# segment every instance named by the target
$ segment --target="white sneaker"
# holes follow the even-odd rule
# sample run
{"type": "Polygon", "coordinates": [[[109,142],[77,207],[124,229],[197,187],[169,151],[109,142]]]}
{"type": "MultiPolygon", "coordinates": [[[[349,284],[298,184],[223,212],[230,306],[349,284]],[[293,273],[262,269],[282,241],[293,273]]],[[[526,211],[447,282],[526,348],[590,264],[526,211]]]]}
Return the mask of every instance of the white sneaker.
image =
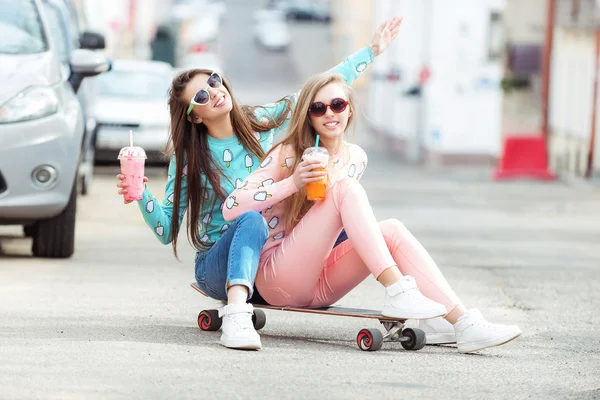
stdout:
{"type": "Polygon", "coordinates": [[[504,344],[516,338],[521,335],[521,331],[517,326],[511,325],[494,324],[486,321],[477,309],[470,309],[461,316],[454,325],[455,332],[459,353],[465,353],[472,352],[486,348],[504,344]]]}
{"type": "Polygon", "coordinates": [[[253,308],[252,304],[234,304],[230,305],[226,305],[219,310],[219,315],[222,319],[222,334],[219,343],[225,347],[239,349],[261,349],[261,344],[260,337],[254,328],[252,320],[253,308]]]}
{"type": "Polygon", "coordinates": [[[426,344],[451,344],[456,343],[456,338],[454,326],[442,317],[438,317],[436,318],[419,320],[418,328],[424,331],[426,335],[426,344]]]}
{"type": "Polygon", "coordinates": [[[418,289],[414,278],[410,276],[404,276],[400,281],[386,288],[385,302],[382,311],[382,315],[396,318],[407,319],[426,319],[438,317],[447,314],[445,307],[441,304],[434,301],[424,296],[418,289]]]}

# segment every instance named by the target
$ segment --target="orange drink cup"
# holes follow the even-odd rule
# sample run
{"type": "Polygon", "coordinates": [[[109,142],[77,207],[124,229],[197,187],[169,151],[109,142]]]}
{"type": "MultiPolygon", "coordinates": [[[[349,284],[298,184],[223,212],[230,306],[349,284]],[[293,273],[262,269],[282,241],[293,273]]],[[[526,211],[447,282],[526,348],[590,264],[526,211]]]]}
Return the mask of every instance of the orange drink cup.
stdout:
{"type": "MultiPolygon", "coordinates": [[[[320,181],[307,183],[306,188],[306,192],[307,200],[323,200],[326,198],[327,180],[327,174],[320,181]]],[[[303,154],[303,159],[312,161],[315,160],[319,161],[326,165],[328,164],[329,156],[328,151],[322,147],[310,147],[305,150],[303,154]]],[[[327,172],[326,168],[319,168],[312,171],[322,171],[327,172]]]]}

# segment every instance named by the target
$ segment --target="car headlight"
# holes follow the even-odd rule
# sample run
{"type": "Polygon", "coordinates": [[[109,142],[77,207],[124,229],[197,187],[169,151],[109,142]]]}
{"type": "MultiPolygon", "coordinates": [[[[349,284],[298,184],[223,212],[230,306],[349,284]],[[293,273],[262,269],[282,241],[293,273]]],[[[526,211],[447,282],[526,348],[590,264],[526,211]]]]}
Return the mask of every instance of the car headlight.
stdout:
{"type": "Polygon", "coordinates": [[[0,123],[7,123],[20,122],[38,119],[55,113],[59,110],[59,100],[57,94],[52,88],[46,87],[35,87],[23,91],[0,107],[0,123]]]}

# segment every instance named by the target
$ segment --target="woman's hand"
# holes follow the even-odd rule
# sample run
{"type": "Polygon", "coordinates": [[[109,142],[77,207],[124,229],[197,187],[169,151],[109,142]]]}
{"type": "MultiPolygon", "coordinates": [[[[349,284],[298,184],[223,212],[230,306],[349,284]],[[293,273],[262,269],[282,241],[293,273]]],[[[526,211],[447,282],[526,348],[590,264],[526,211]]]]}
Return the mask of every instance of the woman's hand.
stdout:
{"type": "MultiPolygon", "coordinates": [[[[115,177],[120,181],[115,185],[119,188],[118,192],[116,192],[120,195],[124,195],[128,193],[128,189],[127,189],[129,185],[125,181],[125,175],[121,174],[120,174],[115,177]]],[[[124,204],[128,204],[132,202],[132,200],[125,200],[124,198],[124,204]]],[[[148,178],[144,176],[143,181],[144,183],[148,182],[148,178]]]]}
{"type": "Polygon", "coordinates": [[[395,39],[399,32],[400,26],[403,20],[403,17],[395,17],[390,21],[385,20],[375,33],[370,45],[375,55],[378,56],[385,51],[385,50],[391,43],[395,39]]]}
{"type": "Polygon", "coordinates": [[[326,165],[320,161],[316,160],[312,160],[302,160],[298,165],[293,174],[293,179],[296,186],[299,190],[303,188],[307,183],[311,182],[315,182],[321,180],[326,174],[326,170],[325,172],[326,165]],[[324,170],[312,171],[317,168],[320,168],[324,170]]]}

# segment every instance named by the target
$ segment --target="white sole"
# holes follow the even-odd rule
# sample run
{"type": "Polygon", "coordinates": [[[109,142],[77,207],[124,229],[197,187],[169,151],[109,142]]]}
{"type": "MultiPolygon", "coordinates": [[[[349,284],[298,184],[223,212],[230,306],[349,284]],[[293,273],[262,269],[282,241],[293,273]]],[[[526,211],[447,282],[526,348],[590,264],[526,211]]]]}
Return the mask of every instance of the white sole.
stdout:
{"type": "Polygon", "coordinates": [[[465,344],[458,344],[458,349],[459,353],[466,353],[473,352],[487,348],[498,346],[505,344],[515,339],[521,335],[520,331],[516,332],[512,331],[514,332],[509,332],[497,338],[484,341],[465,344]]]}
{"type": "Polygon", "coordinates": [[[440,313],[432,312],[434,313],[427,314],[423,312],[416,311],[412,311],[400,310],[394,308],[388,307],[383,307],[382,312],[381,312],[383,316],[401,319],[413,319],[417,320],[424,319],[429,319],[443,316],[447,314],[446,310],[440,313]]]}
{"type": "Polygon", "coordinates": [[[225,339],[221,338],[219,342],[222,346],[233,349],[254,350],[260,350],[262,347],[260,340],[258,342],[254,341],[250,341],[241,339],[225,339]]]}
{"type": "Polygon", "coordinates": [[[428,345],[441,344],[455,344],[456,342],[456,338],[454,333],[431,333],[433,334],[426,333],[426,344],[428,345]]]}

